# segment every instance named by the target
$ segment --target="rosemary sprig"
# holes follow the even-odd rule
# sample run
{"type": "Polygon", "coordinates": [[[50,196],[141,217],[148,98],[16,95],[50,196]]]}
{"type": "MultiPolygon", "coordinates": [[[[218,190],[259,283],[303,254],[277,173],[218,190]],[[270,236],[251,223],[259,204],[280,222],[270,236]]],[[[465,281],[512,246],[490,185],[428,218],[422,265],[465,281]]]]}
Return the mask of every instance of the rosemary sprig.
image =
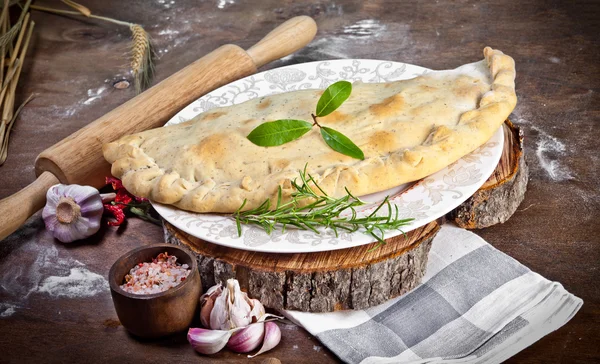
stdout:
{"type": "Polygon", "coordinates": [[[319,235],[319,227],[332,229],[337,237],[340,231],[354,232],[361,229],[381,244],[385,243],[385,231],[398,230],[414,219],[399,219],[399,212],[397,207],[389,202],[389,196],[384,199],[373,212],[361,218],[356,212],[356,208],[367,203],[356,197],[346,188],[346,196],[334,198],[326,194],[317,183],[313,176],[307,173],[306,169],[299,171],[300,183],[294,179],[291,183],[296,192],[292,193],[290,202],[282,203],[282,192],[280,187],[275,209],[271,209],[271,201],[267,198],[258,208],[242,211],[246,203],[246,199],[233,215],[236,221],[238,233],[241,237],[241,224],[252,224],[260,226],[269,234],[280,226],[284,233],[287,226],[293,226],[302,230],[311,230],[319,235]],[[387,210],[387,214],[382,215],[377,213],[387,210]],[[342,216],[343,212],[348,212],[348,216],[342,216]]]}

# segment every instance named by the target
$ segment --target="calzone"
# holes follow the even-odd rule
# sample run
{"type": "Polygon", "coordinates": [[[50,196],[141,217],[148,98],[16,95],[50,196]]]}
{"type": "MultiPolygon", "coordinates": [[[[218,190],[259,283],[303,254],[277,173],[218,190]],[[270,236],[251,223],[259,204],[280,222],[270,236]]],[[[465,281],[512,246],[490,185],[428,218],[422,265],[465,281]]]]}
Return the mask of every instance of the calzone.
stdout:
{"type": "Polygon", "coordinates": [[[336,197],[344,195],[346,188],[357,196],[385,190],[404,183],[418,180],[447,166],[485,143],[504,122],[516,105],[514,59],[488,47],[484,49],[484,60],[447,71],[432,71],[411,79],[385,83],[354,83],[351,95],[337,110],[319,120],[320,124],[340,131],[361,148],[365,156],[363,161],[336,152],[326,145],[316,127],[297,140],[275,147],[260,147],[249,141],[246,136],[261,123],[282,119],[310,120],[323,90],[301,90],[258,98],[239,104],[207,111],[184,123],[126,136],[103,146],[104,157],[112,166],[112,174],[123,181],[124,186],[133,194],[194,212],[235,212],[246,199],[245,208],[255,208],[268,198],[275,202],[280,186],[285,199],[293,192],[290,181],[298,177],[298,172],[306,167],[325,192],[336,197]]]}

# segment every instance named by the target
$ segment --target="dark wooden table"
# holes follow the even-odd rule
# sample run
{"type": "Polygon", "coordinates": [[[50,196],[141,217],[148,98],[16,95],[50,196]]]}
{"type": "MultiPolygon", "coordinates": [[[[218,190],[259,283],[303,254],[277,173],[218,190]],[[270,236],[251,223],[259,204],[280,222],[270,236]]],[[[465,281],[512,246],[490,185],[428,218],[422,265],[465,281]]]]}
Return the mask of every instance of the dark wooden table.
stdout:
{"type": "MultiPolygon", "coordinates": [[[[339,0],[335,2],[276,0],[245,2],[234,0],[193,1],[171,0],[135,1],[83,1],[94,13],[142,24],[154,38],[157,51],[157,81],[164,78],[222,44],[231,42],[247,48],[284,19],[303,14],[315,17],[320,29],[316,40],[302,51],[268,66],[273,67],[308,61],[341,58],[370,58],[403,61],[439,70],[480,59],[483,47],[490,44],[514,57],[518,68],[517,89],[520,101],[511,119],[524,128],[531,175],[526,200],[508,223],[477,232],[489,242],[547,278],[558,281],[586,302],[572,321],[512,358],[513,362],[582,363],[600,360],[600,230],[597,220],[600,216],[600,155],[597,148],[600,137],[600,70],[599,64],[600,3],[567,1],[468,1],[444,2],[339,0]]],[[[231,362],[246,361],[245,356],[225,351],[211,358],[196,356],[183,335],[155,342],[142,342],[130,337],[118,322],[104,279],[116,258],[134,247],[163,241],[161,228],[132,218],[122,229],[106,228],[88,241],[66,245],[55,242],[45,231],[39,212],[20,230],[0,243],[0,362],[231,362]]],[[[36,35],[23,71],[19,99],[34,92],[37,96],[24,110],[13,135],[7,163],[0,168],[0,198],[13,194],[34,179],[33,161],[39,152],[134,96],[133,88],[115,89],[115,82],[131,79],[127,61],[129,29],[79,18],[63,17],[35,12],[36,35]]],[[[335,356],[299,327],[283,326],[283,342],[263,358],[277,358],[284,362],[336,362],[335,356]]]]}

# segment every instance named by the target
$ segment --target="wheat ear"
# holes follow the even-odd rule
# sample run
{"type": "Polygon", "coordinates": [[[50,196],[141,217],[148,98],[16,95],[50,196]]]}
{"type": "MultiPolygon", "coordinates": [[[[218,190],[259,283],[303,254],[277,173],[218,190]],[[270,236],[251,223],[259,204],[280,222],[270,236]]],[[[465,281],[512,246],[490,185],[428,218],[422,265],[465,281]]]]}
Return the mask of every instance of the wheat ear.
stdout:
{"type": "Polygon", "coordinates": [[[153,52],[152,43],[147,32],[138,24],[133,24],[129,26],[132,33],[132,52],[131,66],[134,78],[136,91],[139,93],[149,86],[154,72],[154,68],[152,60],[153,52]]]}
{"type": "Polygon", "coordinates": [[[82,15],[87,17],[101,20],[129,27],[132,34],[131,64],[135,87],[137,93],[144,91],[150,84],[154,73],[153,58],[154,54],[150,37],[141,25],[101,16],[94,15],[85,7],[71,0],[62,0],[65,4],[79,11],[72,11],[55,9],[36,5],[32,5],[31,9],[57,14],[74,15],[82,15]]]}

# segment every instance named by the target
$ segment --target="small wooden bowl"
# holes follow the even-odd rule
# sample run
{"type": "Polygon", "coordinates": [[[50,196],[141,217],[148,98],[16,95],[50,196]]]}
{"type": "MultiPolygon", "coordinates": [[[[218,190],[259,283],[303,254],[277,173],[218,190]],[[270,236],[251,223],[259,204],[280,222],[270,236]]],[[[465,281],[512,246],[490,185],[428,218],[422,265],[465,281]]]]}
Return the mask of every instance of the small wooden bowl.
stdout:
{"type": "Polygon", "coordinates": [[[187,330],[194,317],[201,292],[201,283],[197,263],[194,256],[183,248],[170,244],[158,244],[138,248],[131,251],[122,256],[114,263],[109,272],[109,282],[113,301],[119,320],[126,329],[134,335],[144,338],[156,338],[187,330]],[[179,285],[166,291],[154,294],[139,295],[126,292],[119,287],[124,281],[125,275],[138,263],[149,262],[159,254],[164,252],[176,256],[178,263],[187,265],[192,269],[186,280],[179,285]]]}

